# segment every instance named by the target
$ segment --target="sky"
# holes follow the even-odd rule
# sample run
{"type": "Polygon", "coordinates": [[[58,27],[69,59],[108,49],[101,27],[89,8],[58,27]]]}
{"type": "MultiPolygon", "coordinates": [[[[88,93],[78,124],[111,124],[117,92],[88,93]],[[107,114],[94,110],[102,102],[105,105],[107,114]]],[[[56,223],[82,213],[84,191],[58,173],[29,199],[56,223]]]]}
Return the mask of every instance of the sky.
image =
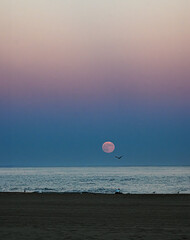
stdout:
{"type": "Polygon", "coordinates": [[[186,0],[97,0],[0,0],[0,166],[95,166],[190,165],[190,27],[190,2],[186,0]],[[115,143],[115,151],[111,153],[102,152],[102,144],[107,141],[115,143]],[[121,160],[116,159],[114,155],[125,155],[121,160]]]}

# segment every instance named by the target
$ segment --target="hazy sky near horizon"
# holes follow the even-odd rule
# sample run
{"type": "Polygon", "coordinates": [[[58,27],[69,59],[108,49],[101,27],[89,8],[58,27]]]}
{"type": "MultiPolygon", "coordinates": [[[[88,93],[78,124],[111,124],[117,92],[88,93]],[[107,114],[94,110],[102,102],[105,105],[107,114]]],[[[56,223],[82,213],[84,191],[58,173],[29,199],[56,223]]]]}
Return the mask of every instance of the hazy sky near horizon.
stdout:
{"type": "Polygon", "coordinates": [[[86,0],[0,0],[0,147],[0,165],[28,166],[105,165],[185,165],[190,164],[190,28],[190,2],[186,0],[98,0],[94,1],[86,0]],[[101,146],[106,141],[113,141],[116,147],[113,153],[107,154],[102,151],[101,146]],[[127,155],[119,161],[114,158],[115,154],[127,155]]]}

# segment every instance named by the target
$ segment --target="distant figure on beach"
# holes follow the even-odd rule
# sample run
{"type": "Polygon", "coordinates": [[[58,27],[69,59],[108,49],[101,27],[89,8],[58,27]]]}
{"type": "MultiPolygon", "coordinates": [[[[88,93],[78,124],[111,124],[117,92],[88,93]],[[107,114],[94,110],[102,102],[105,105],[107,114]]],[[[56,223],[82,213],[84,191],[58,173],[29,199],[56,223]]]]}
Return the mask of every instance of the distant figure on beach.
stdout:
{"type": "Polygon", "coordinates": [[[116,188],[115,194],[122,194],[122,193],[119,188],[117,190],[116,188]]]}

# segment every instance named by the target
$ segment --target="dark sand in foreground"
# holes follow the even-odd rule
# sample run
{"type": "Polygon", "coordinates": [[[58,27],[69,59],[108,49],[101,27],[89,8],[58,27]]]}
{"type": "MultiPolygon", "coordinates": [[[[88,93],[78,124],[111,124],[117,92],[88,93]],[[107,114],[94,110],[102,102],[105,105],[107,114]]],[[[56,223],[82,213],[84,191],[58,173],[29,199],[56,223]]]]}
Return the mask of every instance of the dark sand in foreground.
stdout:
{"type": "Polygon", "coordinates": [[[9,239],[47,239],[114,239],[118,240],[125,239],[136,239],[140,240],[145,239],[153,239],[165,240],[163,239],[179,240],[190,239],[190,195],[132,195],[114,195],[92,194],[62,194],[12,193],[0,193],[0,239],[4,240],[9,239]]]}

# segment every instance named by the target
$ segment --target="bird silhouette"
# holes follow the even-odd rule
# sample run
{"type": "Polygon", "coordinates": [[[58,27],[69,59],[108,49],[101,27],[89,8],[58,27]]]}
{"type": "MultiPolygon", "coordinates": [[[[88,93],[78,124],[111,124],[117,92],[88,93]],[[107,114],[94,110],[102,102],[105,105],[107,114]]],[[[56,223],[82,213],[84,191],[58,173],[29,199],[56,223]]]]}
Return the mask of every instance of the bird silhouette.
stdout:
{"type": "Polygon", "coordinates": [[[115,158],[120,159],[124,156],[123,155],[121,156],[115,156],[115,158]]]}

